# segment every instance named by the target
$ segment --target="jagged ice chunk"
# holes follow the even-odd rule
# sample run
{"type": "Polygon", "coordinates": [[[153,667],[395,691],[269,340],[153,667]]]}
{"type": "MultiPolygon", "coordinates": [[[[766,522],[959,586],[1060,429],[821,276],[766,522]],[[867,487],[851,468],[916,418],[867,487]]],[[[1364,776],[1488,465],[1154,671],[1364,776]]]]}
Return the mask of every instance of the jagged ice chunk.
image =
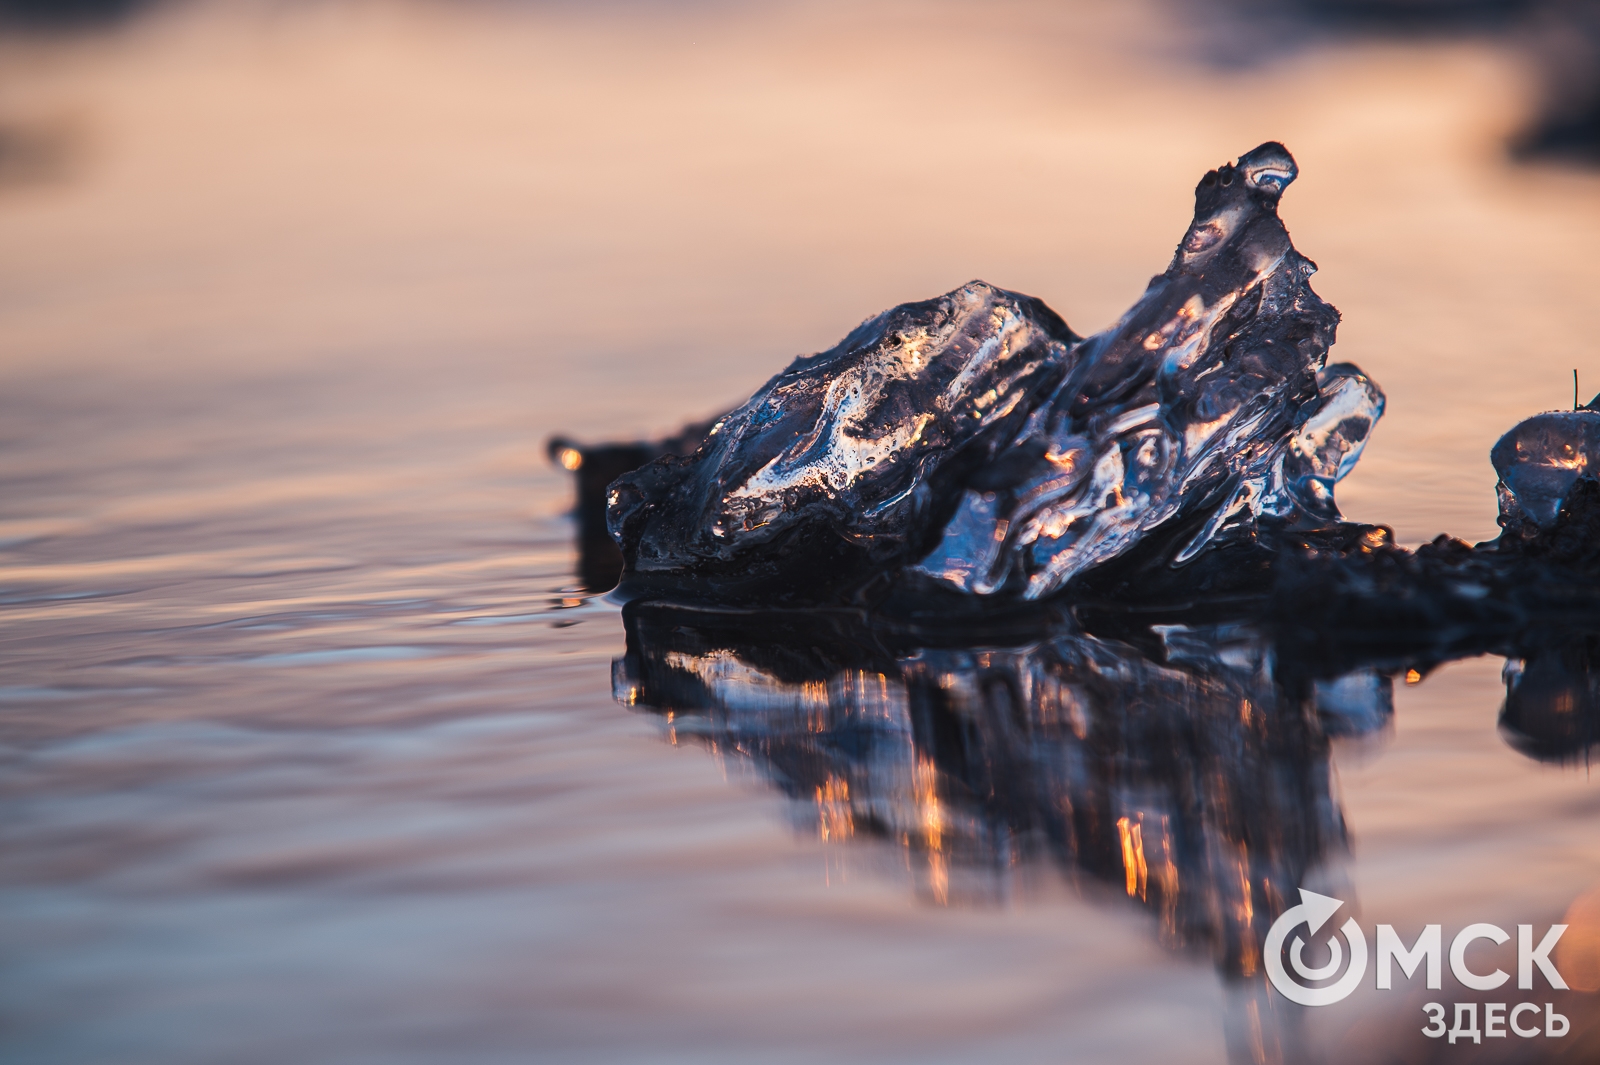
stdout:
{"type": "Polygon", "coordinates": [[[900,570],[961,593],[1031,599],[1053,596],[1082,574],[1147,542],[1159,544],[1172,565],[1182,566],[1220,540],[1257,536],[1262,522],[1308,529],[1339,522],[1332,485],[1352,467],[1384,405],[1381,391],[1352,366],[1324,367],[1339,315],[1309,288],[1315,265],[1296,251],[1276,209],[1298,168],[1283,146],[1271,142],[1205,175],[1196,190],[1196,213],[1169,266],[1113,328],[1083,341],[1041,302],[975,282],[935,300],[901,306],[865,323],[831,351],[797,361],[721,422],[693,457],[662,459],[614,482],[607,521],[627,560],[624,584],[692,585],[717,597],[775,590],[821,599],[900,570]]]}

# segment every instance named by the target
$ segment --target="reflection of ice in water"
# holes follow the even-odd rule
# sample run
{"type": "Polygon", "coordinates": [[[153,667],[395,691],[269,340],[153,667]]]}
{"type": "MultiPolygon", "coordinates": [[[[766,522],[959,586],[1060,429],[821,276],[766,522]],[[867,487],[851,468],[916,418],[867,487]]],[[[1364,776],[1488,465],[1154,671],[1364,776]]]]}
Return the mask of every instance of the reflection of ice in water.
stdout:
{"type": "Polygon", "coordinates": [[[631,653],[616,664],[618,699],[672,713],[676,735],[700,735],[758,759],[792,798],[813,806],[823,835],[874,836],[901,842],[938,871],[952,862],[1004,874],[1020,856],[1045,856],[1123,888],[1159,917],[1163,938],[1175,946],[1203,945],[1231,975],[1254,974],[1258,935],[1311,866],[1343,840],[1343,829],[1327,786],[1327,737],[1383,729],[1391,713],[1388,680],[1368,671],[1314,684],[1294,696],[1270,675],[1271,655],[1251,629],[1162,627],[1160,651],[1070,632],[1023,649],[914,649],[837,669],[800,667],[752,629],[739,636],[663,605],[645,605],[630,619],[631,653]],[[744,648],[713,647],[719,638],[744,648]]]}
{"type": "MultiPolygon", "coordinates": [[[[1020,863],[1051,862],[1104,903],[1113,895],[1150,914],[1157,939],[1169,949],[1212,957],[1228,991],[1227,1039],[1235,1061],[1309,1061],[1298,1014],[1267,990],[1260,947],[1272,922],[1298,899],[1301,886],[1354,898],[1344,880],[1345,820],[1332,780],[1330,746],[1336,738],[1386,736],[1394,716],[1393,675],[1439,662],[1370,647],[1375,663],[1330,673],[1327,663],[1266,638],[1252,623],[1158,624],[1113,638],[1056,626],[1035,643],[1008,647],[975,634],[937,642],[833,612],[727,613],[640,600],[624,608],[629,651],[612,665],[616,698],[666,714],[675,740],[695,736],[727,756],[745,759],[790,799],[797,823],[827,843],[879,840],[904,849],[921,896],[937,904],[1004,897],[1020,863]]],[[[1502,729],[1512,747],[1547,761],[1582,758],[1600,736],[1595,637],[1578,632],[1560,641],[1544,637],[1507,670],[1502,729]]],[[[1302,967],[1338,965],[1314,951],[1299,960],[1302,967]]]]}
{"type": "Polygon", "coordinates": [[[962,873],[970,891],[999,891],[1020,860],[1044,860],[1109,887],[1152,915],[1164,945],[1210,954],[1229,983],[1260,984],[1259,944],[1274,917],[1297,898],[1294,890],[1344,851],[1344,824],[1330,785],[1329,737],[1382,730],[1393,712],[1388,679],[1369,670],[1288,687],[1273,676],[1273,655],[1259,634],[1247,626],[1160,626],[1159,641],[1144,647],[1070,631],[1018,649],[874,648],[871,633],[785,634],[765,641],[758,621],[638,603],[626,612],[630,652],[614,666],[617,698],[670,713],[676,736],[694,735],[755,761],[824,840],[877,839],[900,845],[912,857],[923,895],[944,904],[962,873]]]}

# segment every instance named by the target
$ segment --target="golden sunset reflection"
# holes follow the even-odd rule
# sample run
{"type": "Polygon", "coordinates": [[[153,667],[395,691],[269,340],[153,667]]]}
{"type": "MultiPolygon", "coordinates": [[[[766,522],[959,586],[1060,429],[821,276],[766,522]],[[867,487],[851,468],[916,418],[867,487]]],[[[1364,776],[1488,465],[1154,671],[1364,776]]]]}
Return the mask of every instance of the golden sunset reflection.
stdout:
{"type": "Polygon", "coordinates": [[[819,816],[819,836],[824,842],[850,839],[854,834],[854,822],[851,808],[848,781],[842,778],[832,776],[816,789],[816,800],[819,816]]]}
{"type": "Polygon", "coordinates": [[[919,815],[921,838],[928,866],[930,892],[935,902],[943,905],[948,903],[949,877],[949,857],[945,852],[945,817],[938,793],[939,774],[934,762],[918,754],[913,769],[913,800],[919,815]]]}
{"type": "Polygon", "coordinates": [[[1130,897],[1135,896],[1142,900],[1146,898],[1148,872],[1143,850],[1141,826],[1127,817],[1117,819],[1117,828],[1120,835],[1123,863],[1126,874],[1126,892],[1130,897]]]}

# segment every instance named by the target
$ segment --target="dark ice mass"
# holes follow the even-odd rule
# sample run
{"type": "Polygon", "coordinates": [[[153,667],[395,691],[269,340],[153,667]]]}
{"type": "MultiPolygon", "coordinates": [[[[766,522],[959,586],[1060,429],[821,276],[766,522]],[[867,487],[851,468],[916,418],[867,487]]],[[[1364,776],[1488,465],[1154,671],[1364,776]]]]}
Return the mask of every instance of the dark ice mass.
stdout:
{"type": "Polygon", "coordinates": [[[1043,302],[975,281],[937,299],[903,305],[867,321],[829,351],[797,359],[742,406],[716,421],[694,455],[662,457],[613,482],[607,521],[624,558],[623,593],[684,593],[711,600],[862,601],[896,588],[1010,601],[1048,600],[1116,561],[1179,572],[1224,546],[1271,553],[1284,535],[1342,528],[1333,486],[1355,463],[1385,403],[1380,389],[1354,366],[1326,363],[1339,315],[1308,284],[1316,265],[1296,250],[1278,214],[1279,200],[1298,170],[1283,145],[1267,143],[1204,176],[1196,189],[1196,211],[1168,267],[1111,329],[1083,339],[1043,302]]]}
{"type": "Polygon", "coordinates": [[[1580,646],[1600,624],[1600,398],[1576,409],[1538,414],[1513,427],[1493,448],[1502,536],[1474,546],[1445,535],[1413,551],[1397,546],[1388,527],[1344,521],[1333,492],[1358,459],[1386,403],[1380,388],[1354,365],[1326,361],[1340,315],[1309,286],[1316,266],[1294,248],[1277,208],[1298,167],[1283,146],[1269,142],[1206,174],[1197,185],[1195,214],[1167,268],[1112,328],[1084,339],[1041,301],[975,281],[937,299],[902,305],[865,322],[831,350],[797,359],[738,409],[658,443],[586,447],[558,439],[551,452],[578,474],[585,583],[628,600],[661,599],[725,608],[848,608],[919,625],[963,625],[991,640],[1026,642],[1044,631],[1089,631],[1133,610],[1145,625],[1250,623],[1277,643],[1276,655],[1315,659],[1330,678],[1350,669],[1425,670],[1452,658],[1489,652],[1527,657],[1554,639],[1580,646]]]}

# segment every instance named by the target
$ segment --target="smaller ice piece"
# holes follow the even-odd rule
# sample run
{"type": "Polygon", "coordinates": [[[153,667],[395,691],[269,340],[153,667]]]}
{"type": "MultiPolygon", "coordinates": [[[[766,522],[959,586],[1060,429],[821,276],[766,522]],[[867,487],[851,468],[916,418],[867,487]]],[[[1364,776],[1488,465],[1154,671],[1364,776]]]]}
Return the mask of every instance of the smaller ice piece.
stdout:
{"type": "Polygon", "coordinates": [[[1513,539],[1532,539],[1554,530],[1564,505],[1581,481],[1596,482],[1600,470],[1600,395],[1587,406],[1571,411],[1546,412],[1524,420],[1501,437],[1491,450],[1490,459],[1499,477],[1497,491],[1501,524],[1513,539]]]}

